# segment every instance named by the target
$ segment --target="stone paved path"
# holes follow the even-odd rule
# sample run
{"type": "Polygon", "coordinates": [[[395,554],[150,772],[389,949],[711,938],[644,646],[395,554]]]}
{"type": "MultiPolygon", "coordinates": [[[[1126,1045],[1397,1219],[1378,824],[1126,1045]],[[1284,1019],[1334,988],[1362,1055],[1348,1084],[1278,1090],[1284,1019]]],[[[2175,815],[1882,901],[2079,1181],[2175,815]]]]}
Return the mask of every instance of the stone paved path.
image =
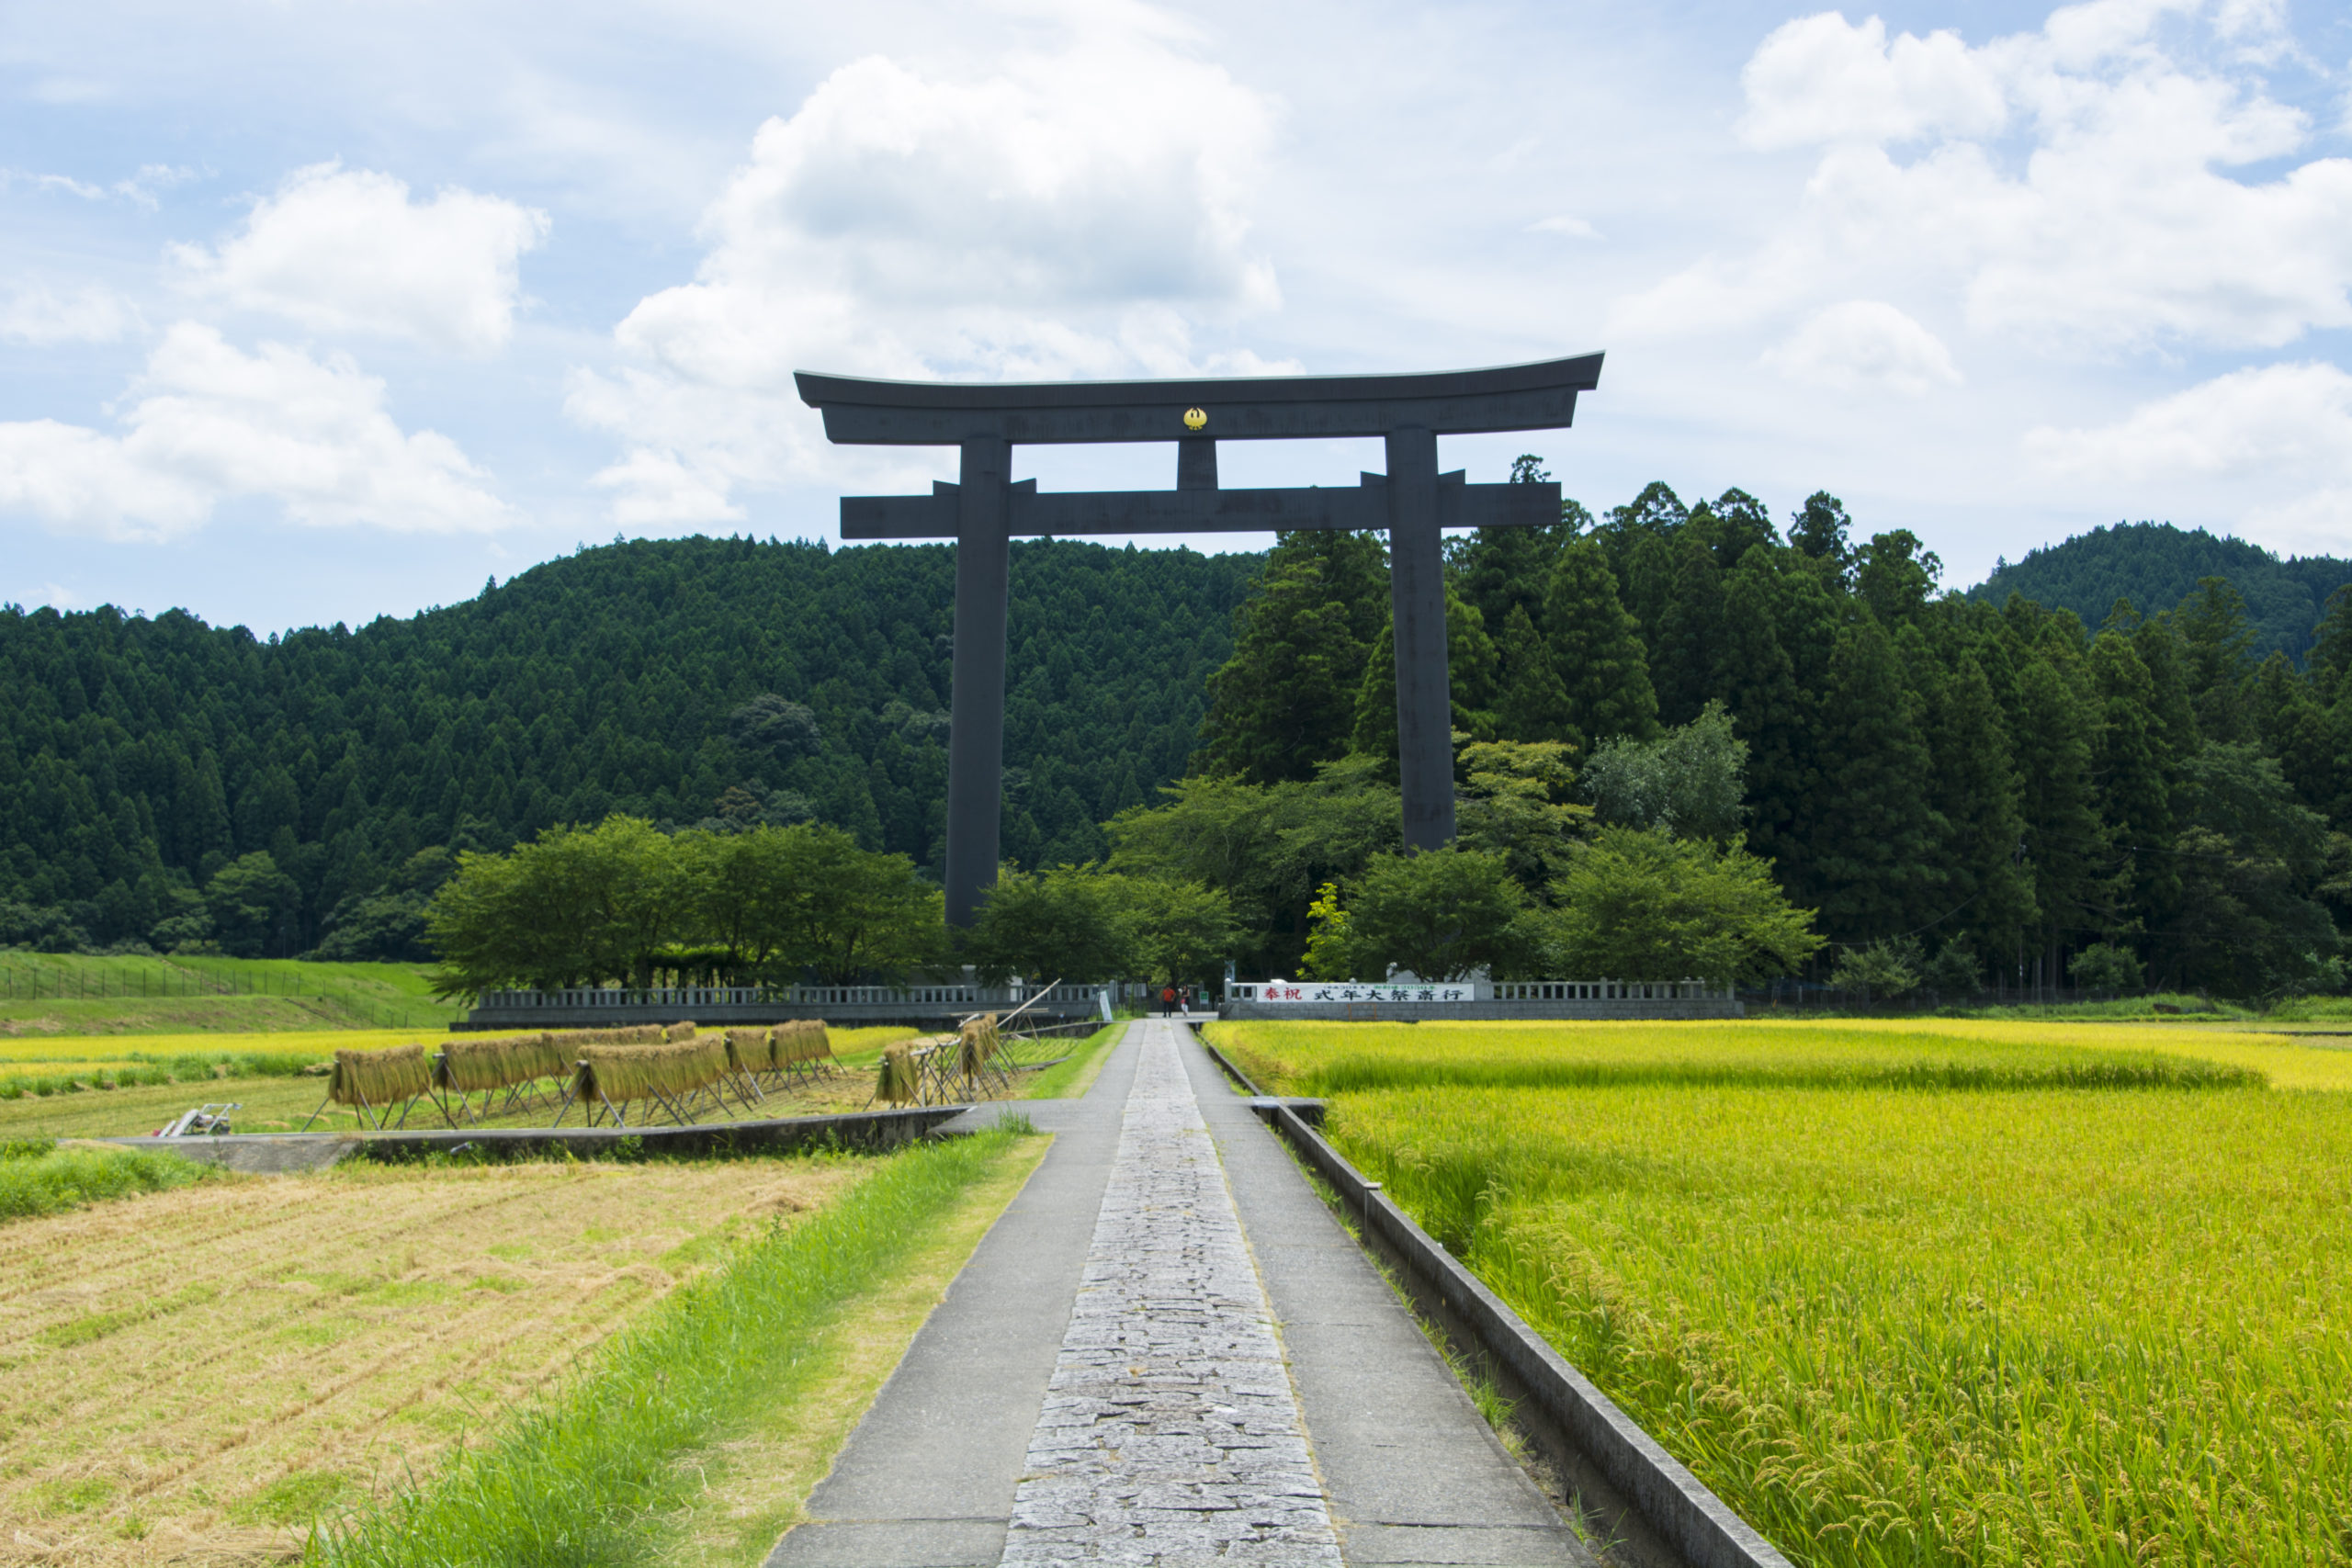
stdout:
{"type": "Polygon", "coordinates": [[[1268,1303],[1172,1028],[1148,1028],[1077,1300],[1015,1496],[1001,1563],[1220,1563],[1339,1564],[1341,1559],[1268,1303]]]}
{"type": "Polygon", "coordinates": [[[1001,1568],[1004,1562],[1335,1563],[1359,1568],[1595,1568],[1592,1559],[1502,1448],[1391,1289],[1182,1026],[1153,1019],[1130,1025],[1085,1098],[987,1108],[977,1122],[1012,1109],[1055,1136],[1046,1159],[959,1274],[772,1555],[766,1568],[1001,1568]]]}

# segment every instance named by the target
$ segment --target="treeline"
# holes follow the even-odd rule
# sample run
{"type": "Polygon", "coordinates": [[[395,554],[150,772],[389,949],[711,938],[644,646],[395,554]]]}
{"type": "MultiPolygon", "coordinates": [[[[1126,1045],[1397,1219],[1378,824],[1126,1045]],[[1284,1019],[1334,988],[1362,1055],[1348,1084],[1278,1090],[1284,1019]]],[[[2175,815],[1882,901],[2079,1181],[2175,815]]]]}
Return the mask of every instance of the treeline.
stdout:
{"type": "Polygon", "coordinates": [[[425,937],[440,961],[435,985],[443,995],[472,995],[498,987],[560,988],[612,982],[639,987],[894,979],[944,956],[944,899],[907,856],[863,849],[846,830],[814,824],[665,833],[643,818],[615,815],[593,828],[557,827],[506,853],[467,852],[428,907],[425,937]]]}
{"type": "MultiPolygon", "coordinates": [[[[878,547],[830,552],[818,545],[700,538],[615,544],[541,565],[463,604],[351,630],[340,626],[258,640],[243,627],[211,628],[191,615],[0,609],[0,941],[57,948],[212,942],[238,954],[421,957],[422,908],[458,851],[500,851],[549,826],[628,814],[673,828],[830,822],[867,848],[935,868],[942,855],[953,588],[952,546],[878,547]]],[[[1006,852],[1027,864],[1089,859],[1105,847],[1098,824],[1185,771],[1204,707],[1204,678],[1228,655],[1230,616],[1261,559],[1035,540],[1013,545],[1008,671],[1006,852]]]]}
{"type": "MultiPolygon", "coordinates": [[[[1447,589],[1464,839],[1512,966],[1602,961],[1566,913],[1577,855],[1615,829],[1622,887],[1713,886],[1718,909],[1750,897],[1754,860],[1832,945],[1807,961],[1812,974],[1930,971],[1947,992],[1986,979],[2160,984],[2250,996],[2337,984],[2337,923],[2352,903],[2352,603],[2331,589],[2303,665],[2274,654],[2233,581],[2209,574],[2178,601],[2112,604],[2094,615],[1939,592],[1939,562],[1902,529],[1860,537],[1826,493],[1781,523],[1738,490],[1692,506],[1659,484],[1596,520],[1570,502],[1559,525],[1451,541],[1447,589]]],[[[952,547],[855,549],[697,538],[583,550],[447,610],[263,641],[187,617],[0,610],[0,943],[197,945],[250,953],[426,957],[425,911],[461,858],[618,815],[696,843],[820,822],[934,877],[944,811],[952,547]]],[[[1129,884],[1182,882],[1223,900],[1233,955],[1256,973],[1293,973],[1306,962],[1366,964],[1383,896],[1396,905],[1393,680],[1385,547],[1379,536],[1285,536],[1270,557],[1211,557],[1046,541],[1014,546],[1004,852],[1014,866],[1107,863],[1129,884]]],[[[2094,537],[2100,553],[2147,544],[2177,569],[2204,536],[2120,528],[2094,537]]],[[[1086,887],[1046,875],[1021,886],[1084,912],[1086,887]]],[[[1209,962],[1162,939],[1139,964],[1209,962]]],[[[1770,937],[1734,967],[1803,946],[1770,937]]]]}
{"type": "Polygon", "coordinates": [[[555,827],[505,853],[464,852],[425,911],[425,939],[440,959],[435,980],[441,995],[471,997],[497,987],[783,986],[798,982],[891,983],[969,964],[991,983],[1017,975],[1042,980],[1095,981],[1144,975],[1186,980],[1214,976],[1238,936],[1227,899],[1194,882],[1064,866],[1040,874],[1007,873],[973,931],[951,933],[944,924],[944,894],[904,855],[864,849],[843,829],[815,824],[664,832],[644,819],[614,815],[593,828],[555,827]]]}
{"type": "MultiPolygon", "coordinates": [[[[2352,897],[2352,595],[2334,593],[2303,671],[2281,655],[2257,660],[2243,599],[2226,580],[2209,578],[2178,604],[2113,604],[2097,626],[2015,597],[1998,605],[1936,591],[1941,564],[1904,529],[1857,539],[1838,502],[1817,493],[1781,530],[1759,502],[1737,490],[1693,506],[1659,483],[1596,521],[1573,505],[1556,529],[1495,531],[1453,544],[1448,616],[1457,727],[1471,738],[1562,742],[1587,757],[1614,739],[1642,741],[1721,704],[1745,752],[1744,841],[1835,945],[1815,961],[1823,970],[1858,951],[1933,970],[1949,988],[1990,976],[2060,985],[2086,953],[2101,987],[2145,981],[2252,996],[2338,985],[2336,925],[2352,897]]],[[[1238,620],[1235,657],[1215,675],[1200,771],[1261,790],[1314,793],[1336,759],[1394,767],[1392,674],[1383,547],[1376,536],[1286,536],[1238,620]]],[[[1275,964],[1306,951],[1308,884],[1344,866],[1289,866],[1276,834],[1235,850],[1221,882],[1265,888],[1275,964]]]]}

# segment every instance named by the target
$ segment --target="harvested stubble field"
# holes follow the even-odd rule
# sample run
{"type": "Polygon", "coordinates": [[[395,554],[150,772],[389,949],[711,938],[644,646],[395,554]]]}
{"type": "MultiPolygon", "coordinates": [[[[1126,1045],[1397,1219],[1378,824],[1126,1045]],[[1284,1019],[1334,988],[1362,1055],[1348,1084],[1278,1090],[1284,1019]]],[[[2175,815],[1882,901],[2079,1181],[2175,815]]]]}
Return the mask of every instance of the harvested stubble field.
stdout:
{"type": "Polygon", "coordinates": [[[1270,1090],[1331,1094],[1327,1127],[1335,1143],[1745,1517],[1801,1563],[2341,1562],[2352,1548],[2352,1219],[2344,1187],[2352,1145],[2352,1055],[2269,1036],[1928,1020],[1908,1024],[1426,1026],[1220,1024],[1211,1032],[1270,1090]]]}
{"type": "Polygon", "coordinates": [[[875,1166],[873,1160],[835,1157],[747,1162],[422,1168],[356,1165],[302,1177],[217,1179],[0,1226],[0,1559],[12,1562],[269,1562],[298,1556],[314,1511],[432,1471],[438,1458],[685,1280],[726,1258],[739,1240],[832,1201],[875,1166]]]}

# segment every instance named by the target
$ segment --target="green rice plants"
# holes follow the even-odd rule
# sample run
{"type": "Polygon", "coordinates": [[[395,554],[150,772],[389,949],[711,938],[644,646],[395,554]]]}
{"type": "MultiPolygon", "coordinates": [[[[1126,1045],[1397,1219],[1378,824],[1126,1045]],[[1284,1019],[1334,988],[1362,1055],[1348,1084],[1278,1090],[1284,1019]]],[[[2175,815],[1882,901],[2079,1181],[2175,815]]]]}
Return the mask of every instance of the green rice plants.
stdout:
{"type": "Polygon", "coordinates": [[[524,1406],[482,1442],[464,1449],[439,1478],[322,1523],[310,1540],[310,1560],[331,1568],[596,1568],[643,1562],[658,1549],[662,1519],[702,1487],[700,1469],[680,1460],[725,1440],[760,1404],[792,1396],[819,1337],[840,1331],[843,1305],[910,1255],[967,1188],[1012,1151],[1017,1134],[999,1130],[892,1154],[840,1201],[746,1245],[721,1271],[677,1290],[642,1321],[614,1337],[553,1393],[524,1406]]]}

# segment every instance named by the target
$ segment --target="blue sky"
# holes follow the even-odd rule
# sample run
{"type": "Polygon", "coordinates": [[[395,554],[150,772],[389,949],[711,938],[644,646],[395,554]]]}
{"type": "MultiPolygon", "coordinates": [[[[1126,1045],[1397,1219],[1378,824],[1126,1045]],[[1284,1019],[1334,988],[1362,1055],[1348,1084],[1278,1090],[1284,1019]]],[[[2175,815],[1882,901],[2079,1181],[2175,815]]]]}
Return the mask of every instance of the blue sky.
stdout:
{"type": "MultiPolygon", "coordinates": [[[[2157,517],[2233,532],[2285,551],[2352,553],[2352,14],[2256,0],[2109,0],[2072,7],[1916,4],[1837,13],[1771,5],[913,5],[684,6],[5,6],[0,32],[0,601],[194,611],[265,631],[447,604],[582,542],[701,532],[830,537],[838,497],[947,477],[953,454],[831,450],[788,386],[797,367],[879,375],[1047,378],[1441,368],[1607,350],[1608,367],[1573,431],[1448,442],[1445,462],[1491,479],[1529,447],[1596,511],[1662,477],[1690,500],[1738,484],[1785,514],[1815,488],[1840,494],[1862,528],[1912,527],[1962,584],[2035,546],[2108,521],[2157,517]]],[[[1227,446],[1227,482],[1342,482],[1380,460],[1370,446],[1227,446]]],[[[1168,449],[1028,449],[1020,461],[1046,486],[1170,484],[1168,449]]]]}

